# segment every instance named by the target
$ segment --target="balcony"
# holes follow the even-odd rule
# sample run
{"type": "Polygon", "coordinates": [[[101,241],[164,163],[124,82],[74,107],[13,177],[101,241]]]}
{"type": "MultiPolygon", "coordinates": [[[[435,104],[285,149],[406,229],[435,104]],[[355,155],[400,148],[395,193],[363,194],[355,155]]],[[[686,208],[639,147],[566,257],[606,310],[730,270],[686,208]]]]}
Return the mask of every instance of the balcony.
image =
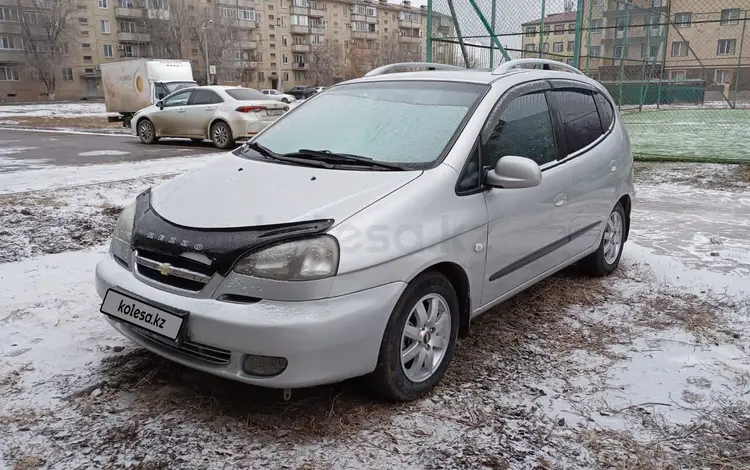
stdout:
{"type": "Polygon", "coordinates": [[[354,39],[378,40],[378,33],[376,32],[353,31],[352,31],[350,36],[354,39]]]}
{"type": "Polygon", "coordinates": [[[420,43],[422,42],[422,38],[413,36],[399,36],[399,42],[402,43],[420,43]]]}
{"type": "Polygon", "coordinates": [[[312,34],[317,35],[321,35],[325,34],[325,29],[321,26],[311,26],[309,29],[309,33],[312,34]]]}
{"type": "Polygon", "coordinates": [[[291,33],[294,34],[307,34],[310,32],[310,28],[308,26],[296,25],[291,25],[291,33]]]}
{"type": "Polygon", "coordinates": [[[398,24],[399,28],[415,28],[417,29],[421,27],[421,23],[402,20],[399,20],[398,24]]]}
{"type": "Polygon", "coordinates": [[[292,6],[291,9],[291,13],[292,15],[296,15],[307,16],[310,10],[309,8],[305,7],[292,6]]]}
{"type": "Polygon", "coordinates": [[[25,61],[25,56],[23,50],[14,50],[0,49],[0,62],[18,62],[25,61]]]}
{"type": "Polygon", "coordinates": [[[115,17],[120,18],[139,18],[139,19],[144,17],[144,13],[143,8],[134,8],[120,7],[116,7],[114,10],[115,17]]]}
{"type": "Polygon", "coordinates": [[[308,44],[292,44],[291,48],[293,53],[306,53],[310,52],[311,48],[312,47],[308,44]]]}
{"type": "Polygon", "coordinates": [[[141,43],[150,42],[150,35],[143,33],[134,33],[118,32],[118,40],[122,42],[132,42],[141,43]]]}
{"type": "Polygon", "coordinates": [[[23,33],[22,28],[20,23],[4,22],[0,22],[0,33],[7,34],[22,35],[23,33]]]}
{"type": "Polygon", "coordinates": [[[247,29],[254,29],[258,27],[258,23],[256,21],[252,20],[238,19],[237,22],[237,26],[238,28],[247,29]]]}
{"type": "Polygon", "coordinates": [[[292,65],[292,69],[294,70],[298,70],[302,71],[310,69],[309,68],[308,64],[304,63],[293,63],[292,65]]]}
{"type": "Polygon", "coordinates": [[[358,14],[352,13],[350,16],[350,21],[353,22],[367,22],[367,16],[365,15],[358,14]]]}
{"type": "Polygon", "coordinates": [[[258,43],[257,45],[257,41],[243,40],[244,41],[240,41],[240,48],[243,49],[257,49],[258,43]]]}
{"type": "Polygon", "coordinates": [[[313,17],[323,17],[325,14],[325,10],[319,9],[314,9],[312,8],[308,10],[308,16],[313,17]]]}
{"type": "Polygon", "coordinates": [[[632,6],[626,9],[608,9],[603,12],[603,17],[609,19],[619,18],[627,16],[634,17],[649,15],[665,14],[668,10],[666,6],[653,8],[647,8],[632,6]]]}

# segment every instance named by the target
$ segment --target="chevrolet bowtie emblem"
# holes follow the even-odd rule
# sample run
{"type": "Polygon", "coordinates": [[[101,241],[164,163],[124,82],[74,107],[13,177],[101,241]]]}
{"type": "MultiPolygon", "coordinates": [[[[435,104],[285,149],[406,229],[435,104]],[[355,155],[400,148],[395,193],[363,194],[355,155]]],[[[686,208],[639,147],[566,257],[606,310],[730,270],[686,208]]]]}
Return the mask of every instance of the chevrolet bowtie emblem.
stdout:
{"type": "Polygon", "coordinates": [[[159,265],[158,270],[162,275],[167,276],[171,275],[173,271],[173,267],[168,263],[163,263],[159,265]]]}

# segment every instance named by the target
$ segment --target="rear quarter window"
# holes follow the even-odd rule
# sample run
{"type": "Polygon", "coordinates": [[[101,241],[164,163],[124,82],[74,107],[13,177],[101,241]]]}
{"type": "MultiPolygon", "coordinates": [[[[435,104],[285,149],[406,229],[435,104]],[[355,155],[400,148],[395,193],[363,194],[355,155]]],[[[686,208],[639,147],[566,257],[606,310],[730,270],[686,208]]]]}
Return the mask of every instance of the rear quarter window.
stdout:
{"type": "Polygon", "coordinates": [[[603,95],[599,93],[595,93],[594,96],[599,112],[602,129],[603,132],[606,133],[612,125],[614,118],[614,110],[612,105],[608,99],[603,95]]]}

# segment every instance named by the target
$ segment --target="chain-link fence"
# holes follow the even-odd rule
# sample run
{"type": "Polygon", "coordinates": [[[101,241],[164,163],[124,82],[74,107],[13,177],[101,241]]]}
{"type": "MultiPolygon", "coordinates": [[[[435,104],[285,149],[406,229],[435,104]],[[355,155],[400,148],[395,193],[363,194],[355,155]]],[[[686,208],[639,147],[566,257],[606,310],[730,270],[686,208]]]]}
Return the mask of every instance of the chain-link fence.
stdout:
{"type": "Polygon", "coordinates": [[[628,125],[635,152],[639,157],[713,161],[750,161],[750,0],[534,0],[526,2],[511,0],[430,0],[428,4],[431,33],[428,42],[428,60],[477,68],[492,68],[506,60],[527,57],[538,57],[563,61],[577,67],[606,87],[621,110],[628,125]]]}

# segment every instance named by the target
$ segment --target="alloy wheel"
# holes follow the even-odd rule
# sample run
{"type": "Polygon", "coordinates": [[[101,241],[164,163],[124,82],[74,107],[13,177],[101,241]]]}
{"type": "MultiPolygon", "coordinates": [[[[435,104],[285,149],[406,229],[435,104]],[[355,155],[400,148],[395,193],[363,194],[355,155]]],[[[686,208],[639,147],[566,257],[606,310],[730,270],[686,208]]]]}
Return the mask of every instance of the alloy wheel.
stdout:
{"type": "Polygon", "coordinates": [[[613,210],[607,222],[604,233],[604,243],[603,252],[605,261],[609,264],[613,264],[616,260],[619,254],[620,248],[622,244],[623,230],[623,220],[620,213],[613,210]]]}
{"type": "Polygon", "coordinates": [[[446,301],[442,296],[433,293],[422,297],[414,306],[407,317],[402,334],[400,355],[402,369],[407,378],[413,382],[422,382],[430,378],[441,365],[451,338],[451,313],[446,301]]]}

